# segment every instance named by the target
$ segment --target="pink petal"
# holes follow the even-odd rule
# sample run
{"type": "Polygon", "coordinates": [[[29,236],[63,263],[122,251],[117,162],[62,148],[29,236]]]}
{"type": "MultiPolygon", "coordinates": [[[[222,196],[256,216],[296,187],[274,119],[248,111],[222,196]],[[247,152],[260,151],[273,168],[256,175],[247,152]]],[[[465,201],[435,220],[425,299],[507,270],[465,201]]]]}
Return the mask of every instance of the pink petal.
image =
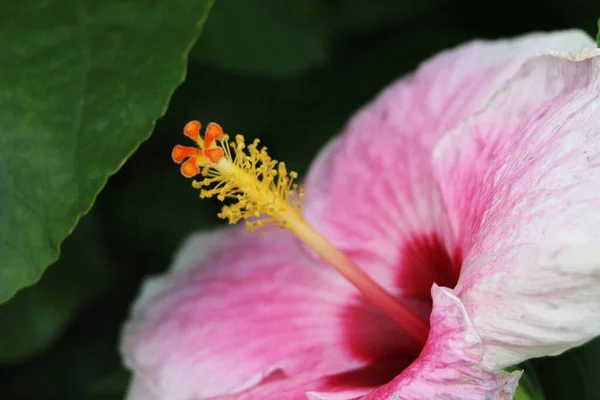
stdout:
{"type": "Polygon", "coordinates": [[[484,364],[490,368],[504,367],[532,357],[558,353],[589,340],[600,333],[600,134],[600,50],[588,50],[581,53],[537,57],[525,63],[518,73],[481,113],[469,119],[446,137],[436,150],[439,177],[455,235],[464,243],[465,260],[456,290],[484,343],[484,364]]]}
{"type": "Polygon", "coordinates": [[[211,397],[210,400],[255,400],[259,399],[296,400],[343,400],[356,399],[373,390],[373,386],[385,383],[394,378],[390,371],[403,369],[411,362],[407,360],[388,360],[365,368],[337,375],[317,377],[312,374],[301,374],[290,377],[279,371],[266,379],[263,383],[247,390],[233,395],[211,397]],[[347,385],[350,381],[353,385],[347,385]]]}
{"type": "Polygon", "coordinates": [[[390,399],[423,400],[445,399],[450,400],[478,400],[482,399],[505,400],[512,400],[521,372],[508,373],[490,370],[481,365],[483,353],[483,344],[463,305],[450,289],[441,288],[436,285],[432,289],[433,307],[431,318],[431,331],[427,342],[419,358],[390,383],[379,388],[365,396],[364,400],[386,400],[390,399]]]}
{"type": "MultiPolygon", "coordinates": [[[[370,305],[360,302],[356,289],[330,268],[309,256],[298,242],[285,231],[269,234],[264,237],[237,229],[224,229],[212,234],[205,234],[191,240],[179,255],[172,273],[149,281],[134,308],[131,319],[124,328],[122,349],[127,366],[133,370],[140,388],[131,391],[132,400],[138,391],[153,390],[158,399],[185,400],[230,395],[250,390],[281,374],[290,379],[280,381],[282,385],[291,382],[309,382],[367,367],[383,357],[401,360],[415,357],[418,351],[413,342],[398,340],[402,332],[370,305]]],[[[358,390],[366,384],[357,383],[349,382],[348,390],[358,390]]],[[[388,372],[393,376],[401,371],[405,363],[388,372]]],[[[305,388],[312,391],[323,385],[305,388]]],[[[372,380],[371,387],[382,382],[372,380]]]]}
{"type": "Polygon", "coordinates": [[[335,244],[349,253],[365,270],[394,291],[429,302],[429,291],[432,283],[453,287],[457,280],[461,262],[461,245],[455,239],[442,202],[432,168],[432,150],[447,130],[456,126],[469,115],[483,107],[497,89],[517,71],[522,62],[536,53],[550,49],[579,49],[593,43],[587,35],[576,30],[550,34],[532,34],[517,39],[491,42],[477,41],[443,53],[422,65],[416,73],[400,80],[385,90],[375,100],[352,119],[341,136],[329,144],[316,160],[307,180],[305,208],[307,219],[335,244]]]}

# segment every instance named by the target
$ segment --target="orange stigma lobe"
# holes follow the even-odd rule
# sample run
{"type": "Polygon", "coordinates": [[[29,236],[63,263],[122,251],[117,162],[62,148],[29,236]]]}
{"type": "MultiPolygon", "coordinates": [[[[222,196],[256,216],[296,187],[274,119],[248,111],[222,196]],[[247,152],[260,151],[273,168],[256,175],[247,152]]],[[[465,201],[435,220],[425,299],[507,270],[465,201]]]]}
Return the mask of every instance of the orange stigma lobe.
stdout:
{"type": "Polygon", "coordinates": [[[184,134],[190,138],[195,141],[198,141],[200,136],[201,123],[198,121],[190,121],[185,125],[184,130],[184,134]]]}
{"type": "Polygon", "coordinates": [[[223,134],[223,130],[222,128],[219,124],[212,122],[210,123],[209,123],[206,129],[205,135],[204,148],[208,149],[214,141],[214,140],[220,138],[223,134]]]}
{"type": "Polygon", "coordinates": [[[197,166],[196,158],[192,157],[182,164],[181,168],[181,172],[184,177],[190,178],[195,176],[199,174],[200,173],[200,169],[198,165],[197,166]]]}
{"type": "Polygon", "coordinates": [[[213,122],[207,125],[203,141],[200,135],[201,122],[197,121],[191,121],[184,126],[184,134],[195,141],[198,147],[192,147],[180,145],[176,145],[172,151],[172,158],[176,163],[181,164],[181,173],[186,177],[190,178],[200,174],[202,168],[209,166],[211,164],[217,164],[225,155],[225,150],[215,143],[217,139],[226,140],[223,130],[219,124],[213,122]]]}
{"type": "Polygon", "coordinates": [[[201,150],[196,148],[185,146],[180,145],[176,145],[172,151],[172,159],[178,164],[182,162],[186,158],[201,155],[201,150]]]}

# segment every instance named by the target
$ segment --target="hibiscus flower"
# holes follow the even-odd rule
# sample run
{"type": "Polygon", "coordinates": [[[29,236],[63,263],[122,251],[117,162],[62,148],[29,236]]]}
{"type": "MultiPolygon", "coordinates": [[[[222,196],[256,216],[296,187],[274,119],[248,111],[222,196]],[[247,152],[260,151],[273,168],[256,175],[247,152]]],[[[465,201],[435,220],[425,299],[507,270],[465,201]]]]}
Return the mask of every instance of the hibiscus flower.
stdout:
{"type": "Polygon", "coordinates": [[[182,248],[168,274],[147,281],[124,328],[122,350],[126,364],[134,373],[129,400],[290,399],[512,399],[521,372],[506,373],[502,369],[533,357],[557,354],[600,335],[600,56],[592,39],[577,30],[547,34],[532,34],[510,40],[473,42],[443,53],[424,63],[416,72],[391,85],[351,120],[342,134],[329,143],[314,162],[304,186],[306,196],[292,184],[295,176],[273,162],[255,143],[246,148],[241,137],[230,148],[218,125],[211,124],[204,139],[199,138],[199,123],[188,124],[184,133],[198,142],[199,149],[178,146],[172,154],[186,176],[206,175],[194,184],[204,196],[232,197],[240,203],[225,207],[221,215],[232,222],[250,217],[249,228],[260,228],[274,222],[286,228],[262,236],[233,226],[195,235],[182,248]],[[260,193],[267,186],[274,197],[260,193]]]}

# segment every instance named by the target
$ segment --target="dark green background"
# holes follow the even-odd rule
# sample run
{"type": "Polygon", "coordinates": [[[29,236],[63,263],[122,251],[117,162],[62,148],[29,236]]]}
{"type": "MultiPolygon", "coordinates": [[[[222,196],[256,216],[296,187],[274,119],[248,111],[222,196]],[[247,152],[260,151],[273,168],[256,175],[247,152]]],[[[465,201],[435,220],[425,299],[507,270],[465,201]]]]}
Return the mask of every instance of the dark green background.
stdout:
{"type": "MultiPolygon", "coordinates": [[[[143,277],[166,268],[176,247],[191,231],[216,226],[218,204],[200,200],[169,158],[172,146],[183,141],[181,129],[188,120],[219,121],[228,132],[261,138],[275,158],[286,160],[290,167],[304,173],[312,158],[327,139],[340,130],[349,116],[387,84],[439,50],[475,38],[493,38],[516,35],[535,30],[551,30],[578,27],[595,36],[600,5],[593,0],[509,0],[498,2],[463,0],[217,0],[200,39],[191,52],[187,78],[171,100],[166,116],[159,121],[153,134],[106,185],[90,213],[80,223],[71,237],[63,243],[61,259],[48,269],[38,285],[22,290],[11,302],[0,306],[0,327],[4,332],[0,344],[0,399],[122,399],[128,377],[117,352],[119,330],[143,277]]],[[[557,358],[533,361],[529,367],[537,370],[548,399],[600,399],[600,343],[593,343],[557,358]]]]}

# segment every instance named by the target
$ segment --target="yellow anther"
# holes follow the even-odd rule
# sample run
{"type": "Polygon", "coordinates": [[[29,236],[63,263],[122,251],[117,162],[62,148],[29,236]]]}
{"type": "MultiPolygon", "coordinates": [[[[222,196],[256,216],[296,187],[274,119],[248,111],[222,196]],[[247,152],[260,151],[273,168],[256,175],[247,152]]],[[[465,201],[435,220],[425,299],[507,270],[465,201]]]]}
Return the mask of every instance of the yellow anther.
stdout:
{"type": "Polygon", "coordinates": [[[194,174],[204,176],[203,180],[193,180],[193,188],[200,189],[200,198],[217,197],[220,201],[233,200],[230,204],[224,206],[218,216],[234,224],[242,219],[246,220],[246,228],[250,231],[274,225],[284,226],[291,213],[295,219],[301,218],[301,200],[304,192],[294,181],[297,177],[296,172],[288,172],[284,163],[271,159],[265,147],[260,147],[258,138],[247,146],[242,135],[236,135],[235,140],[229,143],[227,135],[223,135],[219,125],[212,123],[208,125],[206,135],[203,142],[195,132],[201,126],[197,121],[187,124],[184,131],[188,137],[195,137],[200,149],[194,149],[175,146],[173,159],[181,163],[185,157],[189,157],[184,175],[188,177],[194,174]]]}

